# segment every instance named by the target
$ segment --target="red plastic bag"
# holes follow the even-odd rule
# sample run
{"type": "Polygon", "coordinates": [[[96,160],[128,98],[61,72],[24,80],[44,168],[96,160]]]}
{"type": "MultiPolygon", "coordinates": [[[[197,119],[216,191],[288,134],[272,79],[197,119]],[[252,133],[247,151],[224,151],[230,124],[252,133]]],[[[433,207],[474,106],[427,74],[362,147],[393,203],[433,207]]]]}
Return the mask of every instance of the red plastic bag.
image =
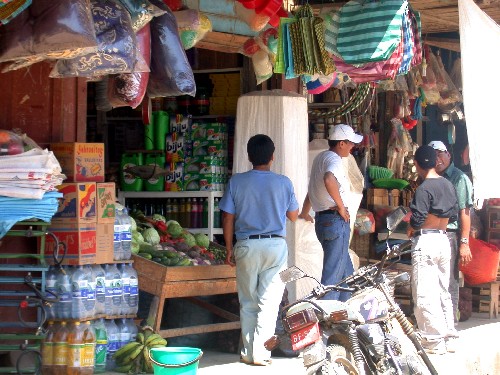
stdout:
{"type": "Polygon", "coordinates": [[[478,239],[471,237],[469,239],[469,244],[472,255],[472,261],[465,265],[460,265],[460,269],[464,275],[465,282],[469,285],[474,285],[486,283],[496,280],[500,256],[500,250],[494,245],[478,239]]]}

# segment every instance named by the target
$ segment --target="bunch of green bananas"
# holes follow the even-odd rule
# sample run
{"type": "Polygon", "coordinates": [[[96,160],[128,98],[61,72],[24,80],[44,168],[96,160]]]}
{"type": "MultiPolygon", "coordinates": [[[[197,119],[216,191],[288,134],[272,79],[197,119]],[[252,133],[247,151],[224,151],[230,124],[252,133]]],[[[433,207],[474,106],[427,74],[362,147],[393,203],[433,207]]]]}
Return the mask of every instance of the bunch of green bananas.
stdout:
{"type": "Polygon", "coordinates": [[[153,373],[153,368],[149,353],[150,349],[166,346],[167,341],[158,334],[153,332],[153,330],[149,327],[145,327],[141,333],[140,331],[137,335],[136,341],[126,344],[116,351],[113,358],[115,359],[116,365],[115,371],[118,372],[131,374],[144,373],[153,373]]]}

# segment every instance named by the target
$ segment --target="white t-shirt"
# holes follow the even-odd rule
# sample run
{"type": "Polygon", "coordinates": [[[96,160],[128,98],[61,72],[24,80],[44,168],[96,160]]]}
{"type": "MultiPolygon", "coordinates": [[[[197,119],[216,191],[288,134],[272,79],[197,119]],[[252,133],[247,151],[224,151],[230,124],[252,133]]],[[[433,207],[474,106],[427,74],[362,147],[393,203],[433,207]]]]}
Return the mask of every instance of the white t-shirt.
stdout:
{"type": "Polygon", "coordinates": [[[326,172],[330,171],[336,178],[339,184],[339,190],[343,203],[347,202],[347,197],[350,187],[349,182],[345,175],[342,159],[339,155],[332,151],[326,150],[317,155],[312,164],[310,179],[308,187],[308,193],[312,208],[316,212],[323,211],[335,206],[337,206],[333,199],[327,191],[324,182],[324,176],[326,172]]]}

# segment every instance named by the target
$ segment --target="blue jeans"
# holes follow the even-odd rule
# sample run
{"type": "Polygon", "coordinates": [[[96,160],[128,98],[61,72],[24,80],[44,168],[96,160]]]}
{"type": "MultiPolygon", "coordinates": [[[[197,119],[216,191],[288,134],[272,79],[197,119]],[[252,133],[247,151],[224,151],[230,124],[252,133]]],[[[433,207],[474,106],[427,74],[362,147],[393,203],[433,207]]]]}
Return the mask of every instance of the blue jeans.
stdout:
{"type": "Polygon", "coordinates": [[[270,239],[258,239],[238,240],[234,248],[234,252],[236,264],[236,274],[238,295],[240,304],[240,316],[243,347],[240,354],[243,360],[249,362],[266,360],[270,358],[270,352],[265,349],[264,342],[274,335],[278,313],[285,286],[279,277],[279,273],[287,267],[288,251],[286,242],[284,238],[272,238],[270,239]]]}
{"type": "MultiPolygon", "coordinates": [[[[315,231],[324,251],[323,266],[321,282],[324,285],[331,285],[336,284],[344,278],[352,274],[354,270],[348,251],[350,232],[350,225],[336,212],[325,214],[315,216],[315,231]]],[[[343,301],[347,301],[352,293],[332,291],[325,296],[324,299],[333,299],[343,301]]]]}

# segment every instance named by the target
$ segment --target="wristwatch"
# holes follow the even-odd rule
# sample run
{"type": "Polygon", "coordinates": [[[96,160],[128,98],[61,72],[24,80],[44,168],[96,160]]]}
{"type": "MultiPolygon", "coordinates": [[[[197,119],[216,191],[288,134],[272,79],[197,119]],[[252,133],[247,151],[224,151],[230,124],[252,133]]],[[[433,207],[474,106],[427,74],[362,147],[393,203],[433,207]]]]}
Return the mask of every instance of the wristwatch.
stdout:
{"type": "Polygon", "coordinates": [[[469,239],[464,237],[463,237],[461,238],[460,239],[460,243],[467,244],[469,244],[469,239]]]}

